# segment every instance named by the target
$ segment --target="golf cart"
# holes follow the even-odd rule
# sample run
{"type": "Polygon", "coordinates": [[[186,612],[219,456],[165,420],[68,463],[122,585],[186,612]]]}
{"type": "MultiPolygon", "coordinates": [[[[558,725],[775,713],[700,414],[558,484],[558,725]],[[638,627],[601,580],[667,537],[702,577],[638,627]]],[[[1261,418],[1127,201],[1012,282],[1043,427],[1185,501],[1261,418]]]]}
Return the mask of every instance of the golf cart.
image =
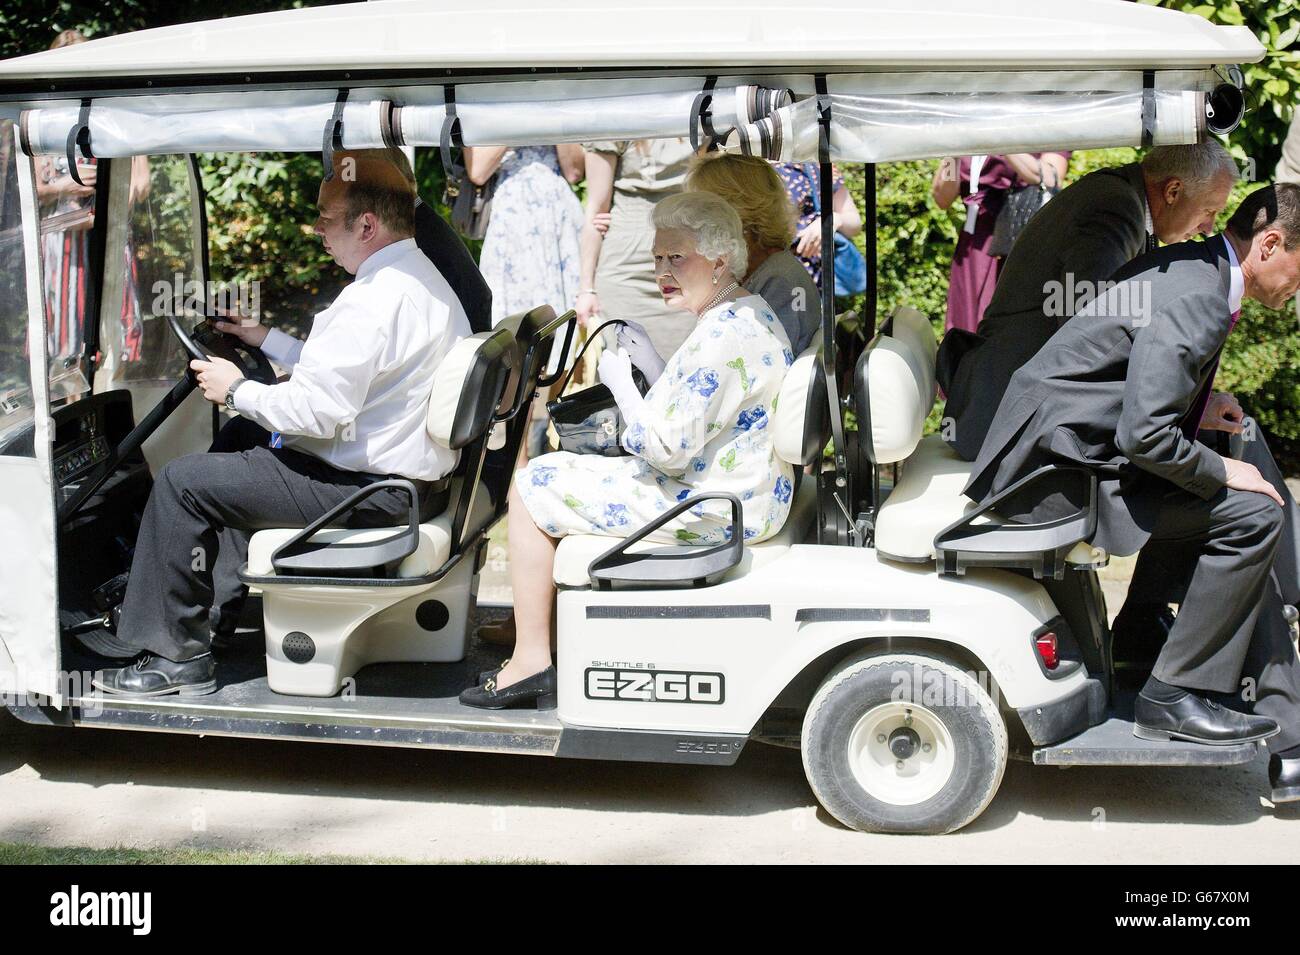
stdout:
{"type": "Polygon", "coordinates": [[[786,3],[668,0],[663,32],[625,0],[520,7],[499,1],[386,0],[210,21],[117,36],[0,63],[0,176],[0,530],[0,673],[9,711],[30,723],[726,766],[752,741],[799,747],[814,794],[834,817],[856,830],[950,832],[976,819],[996,793],[1009,754],[1047,765],[1225,765],[1257,759],[1258,747],[1140,742],[1131,733],[1132,688],[1116,669],[1097,570],[1108,557],[1087,543],[1097,520],[1092,505],[1052,525],[1011,525],[961,496],[969,466],[923,426],[936,398],[934,324],[905,306],[878,325],[868,297],[869,342],[859,356],[836,355],[832,290],[824,292],[822,334],[791,366],[771,420],[777,453],[800,474],[787,524],[763,543],[662,547],[643,539],[676,511],[624,538],[565,537],[556,552],[558,701],[554,709],[490,711],[461,707],[456,694],[503,654],[474,640],[478,578],[524,431],[526,406],[570,356],[576,323],[543,305],[459,343],[439,370],[429,401],[429,437],[460,454],[446,513],[421,524],[414,487],[407,522],[391,529],[352,530],[345,520],[367,489],[309,526],[258,530],[239,574],[260,599],[262,637],[219,649],[215,694],[129,699],[94,693],[74,633],[113,624],[151,476],[172,457],[205,449],[219,423],[185,368],[190,355],[223,354],[263,382],[276,375],[265,357],[209,330],[206,301],[154,289],[208,288],[207,220],[196,152],[319,152],[387,146],[444,148],[686,136],[714,148],[822,165],[822,207],[830,206],[831,161],[867,163],[867,259],[874,291],[874,164],[961,154],[1193,142],[1234,127],[1243,112],[1238,64],[1264,55],[1249,31],[1149,6],[1094,0],[989,1],[974,9],[960,0],[826,2],[795,28],[786,3]],[[69,304],[63,212],[43,211],[41,163],[83,180],[92,157],[96,176],[77,301],[69,304]]]}

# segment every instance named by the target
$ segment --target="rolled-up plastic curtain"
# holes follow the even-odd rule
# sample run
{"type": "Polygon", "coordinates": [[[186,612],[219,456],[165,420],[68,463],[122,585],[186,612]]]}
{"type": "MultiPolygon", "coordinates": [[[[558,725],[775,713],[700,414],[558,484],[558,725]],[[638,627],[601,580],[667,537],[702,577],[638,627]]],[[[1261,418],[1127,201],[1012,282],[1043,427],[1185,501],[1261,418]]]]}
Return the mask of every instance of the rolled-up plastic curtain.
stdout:
{"type": "MultiPolygon", "coordinates": [[[[631,140],[688,136],[698,90],[686,90],[529,101],[456,102],[456,113],[460,120],[462,142],[467,145],[519,146],[541,144],[574,143],[596,140],[631,140]]],[[[756,86],[734,86],[713,90],[710,111],[712,127],[720,134],[741,124],[750,123],[791,102],[788,90],[772,90],[756,86]]],[[[402,106],[393,122],[400,144],[414,146],[439,145],[447,109],[444,104],[402,106]]]]}
{"type": "MultiPolygon", "coordinates": [[[[323,90],[318,102],[237,107],[197,104],[194,97],[160,97],[154,102],[93,102],[89,111],[90,147],[93,155],[104,158],[217,151],[258,151],[319,152],[335,107],[335,95],[323,90]]],[[[23,112],[24,146],[30,154],[65,154],[68,132],[80,122],[78,105],[31,109],[23,112]]],[[[347,101],[343,109],[342,141],[345,148],[375,148],[385,146],[382,126],[390,105],[384,100],[347,101]]]]}
{"type": "MultiPolygon", "coordinates": [[[[1064,150],[1142,145],[1142,92],[958,93],[920,93],[869,95],[831,94],[830,155],[837,161],[884,162],[931,158],[938,156],[1064,150]]],[[[800,162],[818,160],[818,110],[815,96],[776,110],[771,116],[737,127],[723,140],[726,152],[756,155],[777,161],[800,162]]],[[[1204,136],[1205,94],[1199,91],[1155,90],[1154,145],[1196,143],[1204,136]]]]}

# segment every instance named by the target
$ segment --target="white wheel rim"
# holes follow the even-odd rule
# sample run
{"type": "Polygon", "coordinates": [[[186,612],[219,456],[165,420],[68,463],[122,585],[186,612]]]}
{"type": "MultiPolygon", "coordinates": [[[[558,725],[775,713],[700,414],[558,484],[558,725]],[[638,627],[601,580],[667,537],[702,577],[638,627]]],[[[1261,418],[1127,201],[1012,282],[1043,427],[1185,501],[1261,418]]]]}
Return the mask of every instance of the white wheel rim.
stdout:
{"type": "Polygon", "coordinates": [[[848,760],[855,779],[866,792],[876,799],[894,805],[915,805],[930,799],[941,791],[951,778],[955,760],[954,747],[951,736],[941,719],[930,710],[907,701],[892,701],[872,708],[860,718],[850,734],[848,742],[848,760]],[[894,733],[909,729],[917,736],[912,754],[901,760],[891,749],[889,743],[894,733]]]}

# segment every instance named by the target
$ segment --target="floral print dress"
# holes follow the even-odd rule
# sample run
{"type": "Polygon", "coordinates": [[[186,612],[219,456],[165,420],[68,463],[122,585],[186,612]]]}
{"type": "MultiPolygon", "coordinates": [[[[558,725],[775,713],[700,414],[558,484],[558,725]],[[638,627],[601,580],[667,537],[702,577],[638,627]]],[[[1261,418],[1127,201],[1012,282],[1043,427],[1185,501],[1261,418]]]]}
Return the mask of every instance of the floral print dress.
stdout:
{"type": "Polygon", "coordinates": [[[507,151],[498,170],[498,180],[480,258],[479,268],[492,293],[492,318],[494,326],[504,318],[541,305],[551,305],[559,315],[574,305],[580,288],[580,236],[584,218],[581,204],[562,174],[555,146],[528,146],[507,151]]]}
{"type": "MultiPolygon", "coordinates": [[[[547,535],[592,534],[626,537],[687,497],[706,491],[733,493],[742,500],[745,541],[760,541],[778,532],[789,514],[793,489],[793,468],[775,455],[771,423],[782,382],[794,359],[784,327],[763,298],[751,295],[705,312],[647,394],[644,418],[627,426],[622,443],[631,456],[613,457],[556,452],[536,458],[515,475],[516,486],[531,517],[547,535]]],[[[724,501],[707,501],[683,513],[647,539],[678,543],[713,544],[730,539],[730,504],[724,501]]]]}

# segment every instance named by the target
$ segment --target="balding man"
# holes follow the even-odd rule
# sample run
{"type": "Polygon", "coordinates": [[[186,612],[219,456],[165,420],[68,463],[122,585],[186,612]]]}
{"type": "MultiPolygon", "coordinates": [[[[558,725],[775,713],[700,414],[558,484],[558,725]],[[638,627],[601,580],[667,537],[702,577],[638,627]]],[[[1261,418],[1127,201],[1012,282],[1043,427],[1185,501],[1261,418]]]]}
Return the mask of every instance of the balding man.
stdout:
{"type": "Polygon", "coordinates": [[[1092,172],[1057,195],[1026,225],[1002,268],[995,293],[975,334],[954,330],[946,336],[939,352],[940,380],[947,395],[943,436],[966,461],[975,459],[1013,374],[1031,359],[1070,317],[1097,294],[1103,282],[1125,263],[1160,243],[1176,243],[1213,230],[1216,216],[1223,210],[1238,173],[1233,160],[1217,141],[1198,145],[1156,147],[1139,163],[1092,172]]]}
{"type": "MultiPolygon", "coordinates": [[[[240,434],[260,436],[240,449],[184,456],[168,463],[159,473],[143,517],[116,639],[122,653],[139,654],[133,665],[105,671],[95,685],[108,693],[137,696],[209,693],[216,688],[208,609],[239,582],[214,579],[219,547],[246,547],[251,532],[263,527],[306,526],[364,486],[394,476],[411,480],[420,492],[422,520],[446,507],[445,479],[457,465],[456,454],[431,442],[423,425],[435,372],[452,345],[471,332],[463,308],[446,280],[418,248],[413,237],[416,196],[401,171],[383,159],[335,154],[335,176],[321,184],[314,230],[333,259],[355,278],[328,308],[316,315],[306,341],[264,327],[217,324],[293,370],[288,380],[272,385],[244,380],[235,365],[220,358],[190,363],[205,398],[246,418],[240,434]]],[[[351,526],[391,526],[405,519],[409,502],[402,490],[387,488],[370,495],[350,516],[351,526]]]]}

